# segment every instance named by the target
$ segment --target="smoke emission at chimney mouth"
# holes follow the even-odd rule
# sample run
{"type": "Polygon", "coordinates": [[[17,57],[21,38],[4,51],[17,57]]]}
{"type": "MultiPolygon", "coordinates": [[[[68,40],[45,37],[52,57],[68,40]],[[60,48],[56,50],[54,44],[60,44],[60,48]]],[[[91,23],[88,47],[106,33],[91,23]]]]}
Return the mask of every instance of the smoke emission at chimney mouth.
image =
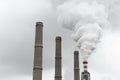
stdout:
{"type": "Polygon", "coordinates": [[[72,35],[71,35],[73,39],[76,43],[76,45],[80,50],[80,52],[82,56],[84,61],[87,61],[89,56],[90,56],[92,52],[96,49],[97,43],[101,41],[100,40],[102,33],[103,29],[109,26],[109,21],[107,20],[108,16],[108,14],[105,6],[104,5],[99,3],[95,1],[88,2],[86,1],[82,2],[78,1],[79,2],[73,1],[68,1],[64,3],[57,8],[58,20],[59,25],[60,25],[65,28],[70,30],[73,31],[72,35]]]}

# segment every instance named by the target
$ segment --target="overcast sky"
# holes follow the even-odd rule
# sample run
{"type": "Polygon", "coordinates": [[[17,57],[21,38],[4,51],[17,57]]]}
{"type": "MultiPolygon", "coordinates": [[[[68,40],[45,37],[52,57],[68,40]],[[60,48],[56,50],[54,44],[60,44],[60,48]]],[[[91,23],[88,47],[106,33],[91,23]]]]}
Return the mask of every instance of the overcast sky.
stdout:
{"type": "MultiPolygon", "coordinates": [[[[55,58],[54,60],[55,55],[54,51],[55,45],[55,37],[58,36],[62,36],[62,56],[63,56],[62,60],[63,64],[62,63],[63,69],[63,79],[66,80],[73,80],[73,52],[75,49],[75,42],[71,39],[70,34],[73,33],[59,26],[57,23],[56,7],[64,2],[64,0],[12,0],[0,0],[0,79],[3,80],[32,80],[32,74],[34,49],[35,29],[35,23],[39,21],[43,22],[44,24],[44,43],[43,54],[44,58],[43,65],[43,80],[53,80],[54,78],[54,66],[55,58]]],[[[91,74],[91,79],[94,80],[120,80],[119,73],[120,75],[120,57],[119,59],[120,53],[120,21],[120,1],[118,0],[100,0],[106,5],[110,5],[109,12],[109,20],[112,26],[110,31],[106,31],[101,40],[101,43],[99,43],[95,53],[93,53],[89,59],[89,70],[91,74]]]]}

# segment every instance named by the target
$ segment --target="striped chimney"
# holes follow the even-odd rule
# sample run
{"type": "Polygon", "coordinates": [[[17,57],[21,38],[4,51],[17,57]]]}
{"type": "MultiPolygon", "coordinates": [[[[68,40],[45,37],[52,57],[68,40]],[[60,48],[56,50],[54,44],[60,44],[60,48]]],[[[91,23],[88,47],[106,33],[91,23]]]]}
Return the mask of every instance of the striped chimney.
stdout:
{"type": "Polygon", "coordinates": [[[87,67],[88,62],[86,61],[84,61],[83,64],[84,72],[88,72],[87,71],[88,65],[87,67]]]}

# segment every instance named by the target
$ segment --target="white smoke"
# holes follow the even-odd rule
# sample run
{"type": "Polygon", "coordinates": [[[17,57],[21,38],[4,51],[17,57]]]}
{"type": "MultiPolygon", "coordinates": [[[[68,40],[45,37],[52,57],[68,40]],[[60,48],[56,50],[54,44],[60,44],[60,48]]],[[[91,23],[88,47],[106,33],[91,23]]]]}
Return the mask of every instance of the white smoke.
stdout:
{"type": "Polygon", "coordinates": [[[96,45],[99,41],[102,34],[102,29],[103,29],[109,26],[109,23],[107,19],[108,18],[108,14],[104,5],[96,2],[95,0],[94,2],[94,0],[90,2],[91,1],[85,1],[83,2],[79,1],[75,0],[77,1],[68,1],[58,7],[58,12],[57,10],[58,16],[58,21],[60,25],[68,29],[73,31],[72,37],[76,42],[76,46],[79,48],[82,55],[83,59],[84,60],[86,61],[92,52],[95,50],[96,46],[96,45]]]}

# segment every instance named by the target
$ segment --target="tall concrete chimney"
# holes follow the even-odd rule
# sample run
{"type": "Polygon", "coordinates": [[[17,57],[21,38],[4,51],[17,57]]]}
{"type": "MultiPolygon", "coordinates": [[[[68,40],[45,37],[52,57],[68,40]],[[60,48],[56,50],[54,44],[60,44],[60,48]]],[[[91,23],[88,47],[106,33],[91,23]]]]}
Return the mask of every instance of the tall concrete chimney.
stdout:
{"type": "Polygon", "coordinates": [[[35,40],[35,45],[34,58],[34,62],[33,75],[33,80],[42,80],[42,55],[43,41],[43,23],[42,22],[38,22],[36,23],[36,27],[35,40]]]}
{"type": "Polygon", "coordinates": [[[55,56],[55,80],[62,80],[62,75],[61,74],[62,72],[61,69],[62,71],[61,67],[62,69],[61,65],[62,67],[61,62],[61,37],[57,36],[59,37],[56,37],[56,43],[55,56]]]}
{"type": "Polygon", "coordinates": [[[74,80],[80,80],[79,65],[79,52],[78,51],[74,51],[74,80]]]}

